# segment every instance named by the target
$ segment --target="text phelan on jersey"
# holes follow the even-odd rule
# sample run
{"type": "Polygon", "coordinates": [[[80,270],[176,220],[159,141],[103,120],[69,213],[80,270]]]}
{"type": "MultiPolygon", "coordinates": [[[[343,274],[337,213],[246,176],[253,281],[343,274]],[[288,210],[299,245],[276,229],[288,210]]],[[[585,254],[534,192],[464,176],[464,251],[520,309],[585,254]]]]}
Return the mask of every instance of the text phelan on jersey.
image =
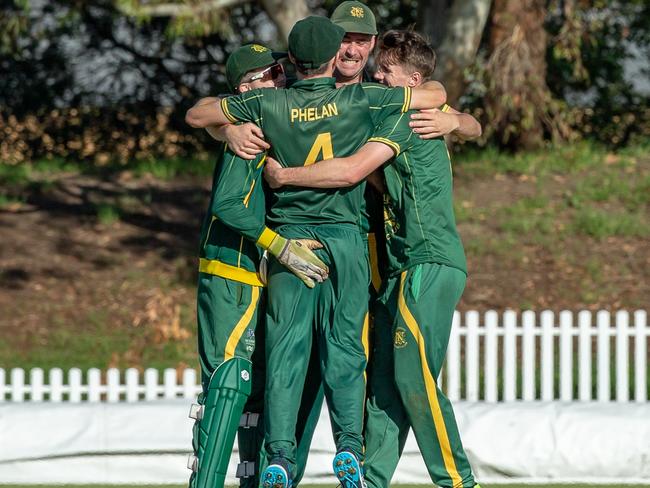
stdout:
{"type": "Polygon", "coordinates": [[[338,109],[336,103],[329,103],[320,107],[298,108],[291,108],[290,117],[292,123],[297,120],[298,122],[313,121],[339,115],[338,109]]]}

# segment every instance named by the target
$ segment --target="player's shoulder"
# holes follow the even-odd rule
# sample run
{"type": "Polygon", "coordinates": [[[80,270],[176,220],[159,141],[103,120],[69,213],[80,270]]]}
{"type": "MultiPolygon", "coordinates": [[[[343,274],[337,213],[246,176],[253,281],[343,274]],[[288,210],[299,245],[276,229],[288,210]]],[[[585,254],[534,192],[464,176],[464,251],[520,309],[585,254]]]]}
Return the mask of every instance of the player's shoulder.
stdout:
{"type": "Polygon", "coordinates": [[[362,82],[357,85],[365,89],[390,89],[390,87],[386,85],[380,83],[374,82],[362,82]]]}
{"type": "Polygon", "coordinates": [[[382,121],[382,126],[387,126],[389,125],[393,127],[393,129],[398,129],[407,130],[410,134],[411,130],[409,123],[411,118],[410,115],[417,112],[413,110],[408,110],[410,111],[396,113],[386,116],[382,121]]]}
{"type": "Polygon", "coordinates": [[[274,98],[280,96],[281,93],[286,90],[269,87],[264,87],[250,90],[238,95],[238,98],[242,101],[246,102],[255,99],[274,98]]]}
{"type": "Polygon", "coordinates": [[[374,82],[362,82],[355,85],[359,87],[363,90],[367,92],[371,92],[392,90],[392,88],[386,85],[374,82]]]}
{"type": "Polygon", "coordinates": [[[394,98],[401,96],[407,98],[408,89],[404,87],[391,87],[383,84],[369,82],[365,82],[357,84],[360,89],[368,99],[374,102],[390,100],[397,100],[400,98],[394,98]]]}

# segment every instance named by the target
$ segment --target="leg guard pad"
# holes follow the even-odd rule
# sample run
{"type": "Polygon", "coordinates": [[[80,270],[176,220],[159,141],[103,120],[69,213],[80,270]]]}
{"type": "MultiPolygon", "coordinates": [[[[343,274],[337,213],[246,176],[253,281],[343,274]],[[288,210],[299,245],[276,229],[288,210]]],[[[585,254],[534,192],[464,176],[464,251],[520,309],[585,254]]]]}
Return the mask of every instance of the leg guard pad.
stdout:
{"type": "Polygon", "coordinates": [[[200,408],[193,407],[191,412],[197,419],[195,426],[193,443],[197,459],[196,470],[192,475],[190,481],[190,488],[223,488],[230,456],[232,452],[235,436],[240,423],[243,409],[251,390],[251,362],[246,359],[236,357],[221,364],[213,373],[210,380],[207,393],[199,398],[200,408]]]}

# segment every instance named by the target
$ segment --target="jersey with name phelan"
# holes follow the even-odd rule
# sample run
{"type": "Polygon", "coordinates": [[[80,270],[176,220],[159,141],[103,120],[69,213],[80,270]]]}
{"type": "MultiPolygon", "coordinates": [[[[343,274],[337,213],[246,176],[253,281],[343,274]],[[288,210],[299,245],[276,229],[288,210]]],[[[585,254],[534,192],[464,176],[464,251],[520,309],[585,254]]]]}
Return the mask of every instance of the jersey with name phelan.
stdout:
{"type": "MultiPolygon", "coordinates": [[[[252,121],[260,126],[272,148],[270,152],[283,166],[307,166],[322,160],[351,155],[365,143],[381,120],[390,115],[406,111],[410,105],[410,88],[391,88],[372,83],[356,84],[337,89],[333,78],[324,77],[298,81],[286,90],[260,89],[222,100],[223,112],[233,121],[252,121]]],[[[360,211],[362,204],[364,183],[352,187],[337,189],[313,189],[286,187],[275,192],[271,207],[268,212],[268,222],[274,226],[293,224],[322,224],[327,223],[359,225],[360,211]]]]}

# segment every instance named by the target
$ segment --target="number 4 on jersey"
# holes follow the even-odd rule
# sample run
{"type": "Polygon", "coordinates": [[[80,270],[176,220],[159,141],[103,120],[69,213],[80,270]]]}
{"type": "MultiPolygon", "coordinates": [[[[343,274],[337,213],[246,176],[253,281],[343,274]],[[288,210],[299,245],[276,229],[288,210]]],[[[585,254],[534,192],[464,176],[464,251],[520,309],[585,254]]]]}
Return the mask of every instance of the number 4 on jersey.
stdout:
{"type": "Polygon", "coordinates": [[[304,167],[310,165],[316,162],[322,150],[322,156],[321,160],[333,159],[333,152],[331,134],[330,132],[318,134],[314,142],[304,163],[304,167]]]}

